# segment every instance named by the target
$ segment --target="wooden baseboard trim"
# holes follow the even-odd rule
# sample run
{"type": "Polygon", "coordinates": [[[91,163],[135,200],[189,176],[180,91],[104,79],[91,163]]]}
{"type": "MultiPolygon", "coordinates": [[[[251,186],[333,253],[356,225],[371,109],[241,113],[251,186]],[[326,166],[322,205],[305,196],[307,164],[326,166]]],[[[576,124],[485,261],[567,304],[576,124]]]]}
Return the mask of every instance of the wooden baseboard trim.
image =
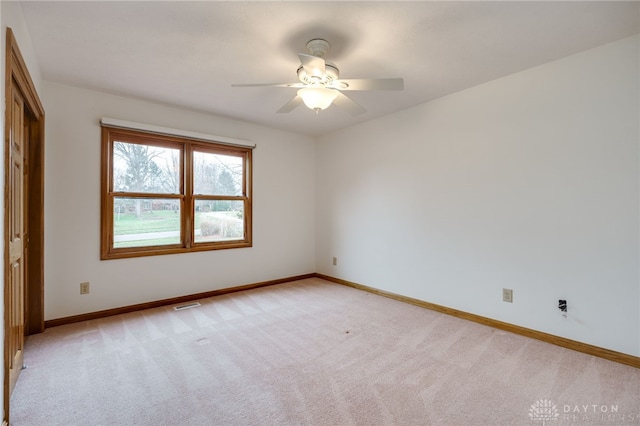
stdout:
{"type": "Polygon", "coordinates": [[[296,276],[266,281],[223,289],[188,295],[172,298],[121,307],[72,316],[49,320],[45,321],[45,328],[47,328],[96,319],[158,307],[188,302],[231,293],[289,282],[316,277],[315,273],[296,276]]]}
{"type": "Polygon", "coordinates": [[[316,277],[332,282],[365,291],[446,314],[492,327],[528,337],[580,352],[637,368],[640,368],[640,357],[630,355],[599,347],[527,328],[451,308],[377,289],[345,280],[321,274],[315,273],[316,277]]]}

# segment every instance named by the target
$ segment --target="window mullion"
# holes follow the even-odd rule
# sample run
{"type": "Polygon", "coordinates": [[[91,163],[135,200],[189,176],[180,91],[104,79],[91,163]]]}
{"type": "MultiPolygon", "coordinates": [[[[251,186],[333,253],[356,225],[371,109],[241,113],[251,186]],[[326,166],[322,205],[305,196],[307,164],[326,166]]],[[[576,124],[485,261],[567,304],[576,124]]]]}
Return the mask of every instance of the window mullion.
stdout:
{"type": "Polygon", "coordinates": [[[182,191],[184,195],[184,210],[182,236],[186,248],[191,248],[193,244],[195,223],[193,203],[193,172],[192,149],[191,144],[185,144],[183,153],[183,157],[184,170],[182,174],[183,184],[182,191]]]}

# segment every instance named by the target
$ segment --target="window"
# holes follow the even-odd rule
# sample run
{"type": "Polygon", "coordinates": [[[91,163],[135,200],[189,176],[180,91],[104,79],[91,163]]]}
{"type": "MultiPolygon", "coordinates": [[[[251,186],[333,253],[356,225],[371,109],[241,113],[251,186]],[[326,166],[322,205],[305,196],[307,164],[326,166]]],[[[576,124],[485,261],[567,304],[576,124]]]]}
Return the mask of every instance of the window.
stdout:
{"type": "Polygon", "coordinates": [[[251,247],[251,181],[252,153],[251,148],[199,141],[186,138],[102,126],[101,201],[101,259],[108,259],[246,247],[251,247]]]}

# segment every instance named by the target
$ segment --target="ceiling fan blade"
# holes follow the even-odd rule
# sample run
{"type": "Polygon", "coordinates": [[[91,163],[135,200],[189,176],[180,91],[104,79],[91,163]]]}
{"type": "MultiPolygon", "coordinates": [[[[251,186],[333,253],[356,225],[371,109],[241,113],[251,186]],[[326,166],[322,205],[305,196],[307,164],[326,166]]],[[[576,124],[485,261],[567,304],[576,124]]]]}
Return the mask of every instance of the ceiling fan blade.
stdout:
{"type": "Polygon", "coordinates": [[[277,113],[286,113],[290,112],[303,102],[302,98],[297,95],[293,98],[278,110],[277,113]]]}
{"type": "Polygon", "coordinates": [[[324,59],[315,56],[303,54],[298,54],[302,65],[304,69],[308,76],[317,77],[322,78],[325,74],[326,71],[324,59]]]}
{"type": "Polygon", "coordinates": [[[333,102],[334,104],[350,113],[351,115],[356,116],[366,112],[366,109],[341,92],[337,91],[338,95],[333,102]]]}
{"type": "Polygon", "coordinates": [[[331,86],[332,87],[341,90],[404,90],[404,83],[402,78],[384,78],[382,79],[340,79],[335,81],[331,86]]]}
{"type": "Polygon", "coordinates": [[[305,87],[305,85],[301,83],[266,83],[262,84],[232,84],[231,87],[289,87],[300,88],[305,87]]]}

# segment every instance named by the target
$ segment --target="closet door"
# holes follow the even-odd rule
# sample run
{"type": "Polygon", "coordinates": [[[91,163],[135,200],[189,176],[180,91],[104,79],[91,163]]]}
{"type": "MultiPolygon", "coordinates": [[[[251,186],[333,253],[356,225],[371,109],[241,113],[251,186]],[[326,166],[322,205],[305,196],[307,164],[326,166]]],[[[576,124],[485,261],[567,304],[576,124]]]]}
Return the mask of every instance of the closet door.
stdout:
{"type": "Polygon", "coordinates": [[[9,282],[7,286],[7,306],[9,310],[6,316],[8,323],[7,327],[9,334],[7,338],[9,361],[10,391],[13,390],[23,364],[25,314],[24,310],[25,294],[25,254],[27,242],[25,232],[25,162],[27,146],[25,127],[25,117],[24,100],[16,86],[12,84],[10,114],[9,150],[8,193],[7,199],[9,232],[7,236],[9,240],[9,282]]]}

